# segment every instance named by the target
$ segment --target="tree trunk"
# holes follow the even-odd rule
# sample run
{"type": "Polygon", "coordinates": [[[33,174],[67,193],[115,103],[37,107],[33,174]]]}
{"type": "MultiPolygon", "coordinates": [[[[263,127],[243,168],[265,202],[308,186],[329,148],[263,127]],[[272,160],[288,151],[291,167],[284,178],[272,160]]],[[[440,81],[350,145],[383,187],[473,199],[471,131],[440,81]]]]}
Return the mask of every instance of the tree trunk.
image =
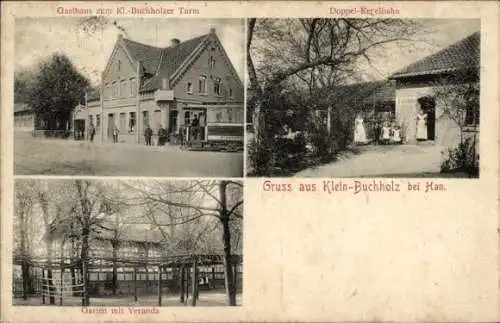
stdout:
{"type": "Polygon", "coordinates": [[[193,264],[192,285],[192,297],[191,304],[192,306],[196,306],[197,300],[198,279],[197,274],[197,261],[195,260],[194,259],[193,264]]]}
{"type": "Polygon", "coordinates": [[[162,267],[161,265],[157,268],[159,269],[158,280],[158,306],[161,307],[162,305],[162,267]]]}
{"type": "Polygon", "coordinates": [[[30,279],[31,281],[30,272],[30,267],[26,260],[23,260],[22,267],[22,272],[23,292],[23,299],[26,300],[28,299],[28,295],[30,292],[30,279]]]}
{"type": "Polygon", "coordinates": [[[112,254],[113,259],[112,276],[112,295],[115,296],[117,291],[117,252],[118,244],[115,240],[112,244],[112,249],[113,247],[112,254]]]}
{"type": "Polygon", "coordinates": [[[219,185],[219,189],[221,205],[221,212],[220,217],[223,227],[224,258],[225,278],[225,286],[228,299],[228,306],[236,306],[236,292],[234,286],[234,279],[231,260],[232,260],[231,253],[231,237],[229,223],[229,216],[227,208],[227,202],[226,189],[228,182],[226,181],[221,181],[219,185]]]}
{"type": "Polygon", "coordinates": [[[47,272],[47,282],[49,294],[50,294],[49,299],[49,304],[51,305],[55,304],[55,300],[53,283],[52,266],[52,254],[53,250],[52,245],[52,241],[48,240],[46,240],[47,260],[48,269],[47,272]]]}
{"type": "Polygon", "coordinates": [[[88,257],[89,239],[88,218],[84,223],[84,227],[82,230],[82,244],[81,255],[82,267],[83,289],[83,293],[82,306],[89,306],[89,297],[88,292],[89,288],[88,273],[88,257]]]}

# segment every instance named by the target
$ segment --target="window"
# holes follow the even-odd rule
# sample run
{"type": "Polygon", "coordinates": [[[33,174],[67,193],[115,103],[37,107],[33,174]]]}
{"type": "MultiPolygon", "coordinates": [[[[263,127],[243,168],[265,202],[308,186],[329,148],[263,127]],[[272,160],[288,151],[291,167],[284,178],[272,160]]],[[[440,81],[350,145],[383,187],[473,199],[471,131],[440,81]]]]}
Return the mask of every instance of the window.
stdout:
{"type": "Polygon", "coordinates": [[[137,92],[137,83],[135,78],[131,78],[130,81],[130,96],[132,97],[136,96],[137,92]]]}
{"type": "Polygon", "coordinates": [[[143,125],[145,129],[149,124],[149,116],[148,111],[143,111],[142,113],[143,121],[143,125]]]}
{"type": "Polygon", "coordinates": [[[120,71],[121,69],[121,62],[119,59],[117,62],[117,71],[120,71]]]}
{"type": "Polygon", "coordinates": [[[124,133],[126,132],[126,114],[124,113],[120,113],[119,116],[119,132],[124,133]]]}
{"type": "Polygon", "coordinates": [[[229,97],[232,98],[233,98],[233,93],[232,88],[229,88],[229,97]]]}
{"type": "Polygon", "coordinates": [[[130,92],[129,87],[130,86],[128,81],[127,80],[123,80],[121,81],[120,90],[120,97],[123,98],[127,97],[130,92]]]}
{"type": "Polygon", "coordinates": [[[96,114],[96,123],[95,125],[96,131],[100,129],[100,114],[96,114]]]}
{"type": "Polygon", "coordinates": [[[190,111],[185,111],[184,114],[184,125],[186,126],[190,126],[191,122],[190,124],[190,111]]]}
{"type": "Polygon", "coordinates": [[[189,82],[187,84],[187,92],[188,94],[192,94],[192,84],[193,83],[189,82]]]}
{"type": "Polygon", "coordinates": [[[103,98],[106,100],[109,100],[110,98],[111,93],[110,92],[110,87],[108,83],[105,83],[104,88],[103,98]]]}
{"type": "Polygon", "coordinates": [[[206,76],[202,75],[199,80],[199,93],[205,94],[207,93],[206,82],[206,76]]]}
{"type": "Polygon", "coordinates": [[[231,108],[227,108],[226,110],[227,116],[227,120],[230,124],[231,123],[233,119],[232,114],[232,110],[231,108]]]}
{"type": "Polygon", "coordinates": [[[129,132],[133,133],[135,132],[136,120],[136,116],[135,112],[130,112],[129,115],[129,132]]]}
{"type": "Polygon", "coordinates": [[[212,71],[215,67],[215,60],[213,56],[210,56],[209,62],[209,66],[212,71]]]}
{"type": "Polygon", "coordinates": [[[215,78],[214,83],[214,94],[218,96],[221,96],[221,82],[222,82],[220,78],[215,78]]]}
{"type": "Polygon", "coordinates": [[[119,90],[118,84],[116,81],[112,83],[112,93],[111,98],[113,99],[118,98],[119,90]]]}

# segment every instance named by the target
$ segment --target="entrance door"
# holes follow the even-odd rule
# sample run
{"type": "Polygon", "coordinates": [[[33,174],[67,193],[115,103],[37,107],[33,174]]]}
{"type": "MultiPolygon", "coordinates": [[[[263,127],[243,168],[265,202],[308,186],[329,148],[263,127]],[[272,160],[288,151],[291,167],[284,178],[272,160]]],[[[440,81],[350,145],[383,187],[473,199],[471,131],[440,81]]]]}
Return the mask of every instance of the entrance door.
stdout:
{"type": "Polygon", "coordinates": [[[113,129],[115,124],[114,115],[115,114],[112,113],[108,114],[108,130],[107,132],[109,141],[110,140],[112,140],[113,136],[113,129]]]}
{"type": "Polygon", "coordinates": [[[178,111],[176,110],[170,110],[169,115],[169,124],[168,133],[172,133],[177,131],[177,123],[178,111]]]}
{"type": "Polygon", "coordinates": [[[435,99],[432,97],[425,97],[421,99],[421,106],[423,110],[427,115],[427,136],[428,140],[435,140],[435,118],[436,113],[435,108],[435,99]]]}

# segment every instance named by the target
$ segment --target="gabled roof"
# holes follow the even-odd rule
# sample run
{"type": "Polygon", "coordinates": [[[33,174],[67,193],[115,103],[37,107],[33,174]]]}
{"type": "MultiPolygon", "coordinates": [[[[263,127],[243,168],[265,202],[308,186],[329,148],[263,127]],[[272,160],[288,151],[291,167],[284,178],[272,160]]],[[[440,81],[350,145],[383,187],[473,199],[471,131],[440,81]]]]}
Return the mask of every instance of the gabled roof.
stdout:
{"type": "Polygon", "coordinates": [[[158,74],[144,84],[144,85],[140,90],[145,92],[157,89],[161,87],[162,80],[163,78],[170,79],[172,75],[176,72],[187,59],[195,50],[209,35],[205,33],[205,35],[194,38],[180,43],[174,47],[168,47],[161,50],[161,59],[158,68],[158,74]]]}
{"type": "Polygon", "coordinates": [[[479,68],[480,62],[480,33],[479,31],[445,48],[438,52],[412,64],[393,74],[390,78],[394,79],[414,76],[438,74],[473,68],[479,68]]]}
{"type": "Polygon", "coordinates": [[[146,92],[155,90],[161,88],[163,78],[169,80],[172,76],[183,64],[188,58],[210,34],[205,34],[177,44],[178,45],[161,48],[140,43],[127,39],[123,38],[123,43],[134,60],[140,62],[144,72],[153,76],[145,81],[141,86],[140,92],[146,92]]]}

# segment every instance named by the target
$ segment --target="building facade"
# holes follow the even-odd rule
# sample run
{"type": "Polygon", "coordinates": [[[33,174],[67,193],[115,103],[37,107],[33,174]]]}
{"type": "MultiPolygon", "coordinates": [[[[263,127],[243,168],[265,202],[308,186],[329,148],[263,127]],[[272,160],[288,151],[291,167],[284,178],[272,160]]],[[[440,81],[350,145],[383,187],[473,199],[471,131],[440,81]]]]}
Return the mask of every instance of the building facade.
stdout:
{"type": "Polygon", "coordinates": [[[34,115],[32,111],[28,105],[23,103],[14,103],[14,129],[22,131],[30,131],[34,130],[34,115]]]}
{"type": "Polygon", "coordinates": [[[459,143],[461,131],[472,132],[479,130],[479,106],[470,105],[464,113],[463,125],[466,126],[461,130],[460,126],[450,113],[450,102],[437,94],[441,92],[454,91],[454,87],[466,84],[476,85],[479,89],[480,55],[480,33],[477,32],[434,54],[412,64],[391,76],[396,83],[396,119],[402,125],[407,143],[416,143],[417,115],[421,109],[427,114],[427,140],[437,145],[448,147],[454,147],[459,143]],[[467,77],[458,77],[465,74],[467,77]]]}
{"type": "Polygon", "coordinates": [[[198,118],[201,129],[201,140],[243,140],[244,102],[243,85],[213,28],[209,33],[183,42],[174,38],[168,48],[161,48],[139,43],[119,36],[107,65],[102,74],[101,83],[99,92],[89,96],[86,107],[74,110],[75,131],[78,123],[85,131],[91,121],[96,128],[96,141],[113,141],[113,132],[117,130],[119,134],[118,142],[144,143],[144,130],[149,126],[156,135],[162,126],[171,137],[191,126],[193,119],[198,118]]]}

